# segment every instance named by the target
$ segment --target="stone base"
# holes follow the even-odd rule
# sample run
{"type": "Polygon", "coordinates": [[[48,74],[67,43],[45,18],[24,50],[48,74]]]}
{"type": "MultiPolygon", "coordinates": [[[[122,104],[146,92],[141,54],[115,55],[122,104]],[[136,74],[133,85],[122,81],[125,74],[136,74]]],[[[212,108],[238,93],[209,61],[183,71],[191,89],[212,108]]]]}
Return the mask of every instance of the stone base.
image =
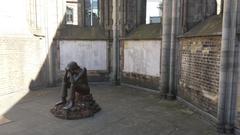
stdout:
{"type": "Polygon", "coordinates": [[[62,108],[66,105],[65,104],[56,106],[53,107],[50,111],[53,115],[59,118],[64,119],[72,120],[75,119],[79,119],[93,116],[96,113],[101,110],[100,106],[96,103],[91,94],[87,95],[80,95],[76,96],[75,104],[71,109],[67,110],[66,110],[62,108]]]}
{"type": "Polygon", "coordinates": [[[167,94],[166,99],[170,101],[172,101],[176,99],[176,98],[177,97],[172,94],[167,94]]]}

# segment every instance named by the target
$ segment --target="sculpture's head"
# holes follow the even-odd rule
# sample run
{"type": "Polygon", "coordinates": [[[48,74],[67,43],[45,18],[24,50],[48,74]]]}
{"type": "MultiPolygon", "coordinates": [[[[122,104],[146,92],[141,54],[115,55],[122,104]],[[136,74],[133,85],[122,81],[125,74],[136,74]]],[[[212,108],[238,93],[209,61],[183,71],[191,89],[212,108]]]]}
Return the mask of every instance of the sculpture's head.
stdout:
{"type": "Polygon", "coordinates": [[[70,72],[71,73],[75,73],[73,72],[80,69],[80,68],[76,62],[73,61],[71,62],[67,65],[66,70],[70,72]]]}

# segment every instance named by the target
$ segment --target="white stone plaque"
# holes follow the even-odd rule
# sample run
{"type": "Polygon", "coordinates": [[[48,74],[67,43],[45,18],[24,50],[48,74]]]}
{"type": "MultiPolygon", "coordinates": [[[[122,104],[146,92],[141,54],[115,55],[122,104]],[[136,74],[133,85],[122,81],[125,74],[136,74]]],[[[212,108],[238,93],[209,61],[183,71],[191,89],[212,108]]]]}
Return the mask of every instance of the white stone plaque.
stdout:
{"type": "Polygon", "coordinates": [[[80,66],[84,66],[85,67],[89,70],[107,70],[107,42],[105,41],[71,41],[63,40],[65,41],[60,41],[60,69],[63,70],[64,70],[66,66],[69,62],[73,61],[77,62],[80,66]]]}
{"type": "Polygon", "coordinates": [[[159,40],[143,40],[139,41],[125,41],[124,44],[124,72],[132,73],[136,73],[146,75],[155,76],[159,76],[160,74],[160,58],[161,54],[160,53],[161,45],[161,41],[159,40]]]}

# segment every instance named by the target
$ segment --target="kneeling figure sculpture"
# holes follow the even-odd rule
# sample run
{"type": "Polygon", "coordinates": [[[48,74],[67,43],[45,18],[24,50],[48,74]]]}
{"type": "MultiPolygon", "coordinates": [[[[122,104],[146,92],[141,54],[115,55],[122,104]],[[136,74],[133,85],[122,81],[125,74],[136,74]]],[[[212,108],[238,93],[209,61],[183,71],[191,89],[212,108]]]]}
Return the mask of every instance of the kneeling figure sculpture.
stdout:
{"type": "Polygon", "coordinates": [[[88,83],[87,74],[87,70],[86,68],[82,68],[75,62],[70,62],[67,66],[65,70],[65,73],[62,86],[61,97],[61,101],[58,102],[50,111],[53,115],[59,118],[66,119],[78,119],[92,116],[97,112],[101,110],[99,106],[95,101],[92,96],[88,83]],[[68,97],[68,95],[68,88],[70,93],[68,97]]]}

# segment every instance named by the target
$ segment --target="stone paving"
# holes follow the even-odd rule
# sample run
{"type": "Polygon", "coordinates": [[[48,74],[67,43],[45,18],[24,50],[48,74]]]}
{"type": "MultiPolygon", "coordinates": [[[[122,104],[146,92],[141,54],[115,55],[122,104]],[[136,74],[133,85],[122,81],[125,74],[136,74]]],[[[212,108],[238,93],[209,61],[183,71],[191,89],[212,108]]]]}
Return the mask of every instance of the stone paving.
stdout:
{"type": "Polygon", "coordinates": [[[216,135],[215,127],[199,117],[199,115],[184,107],[175,101],[168,101],[160,100],[157,93],[149,92],[124,86],[96,85],[91,85],[91,91],[95,99],[103,109],[93,117],[79,120],[62,120],[54,117],[49,111],[49,110],[59,98],[59,87],[42,89],[43,90],[32,91],[27,95],[10,110],[4,116],[12,121],[0,126],[0,135],[216,135]]]}

